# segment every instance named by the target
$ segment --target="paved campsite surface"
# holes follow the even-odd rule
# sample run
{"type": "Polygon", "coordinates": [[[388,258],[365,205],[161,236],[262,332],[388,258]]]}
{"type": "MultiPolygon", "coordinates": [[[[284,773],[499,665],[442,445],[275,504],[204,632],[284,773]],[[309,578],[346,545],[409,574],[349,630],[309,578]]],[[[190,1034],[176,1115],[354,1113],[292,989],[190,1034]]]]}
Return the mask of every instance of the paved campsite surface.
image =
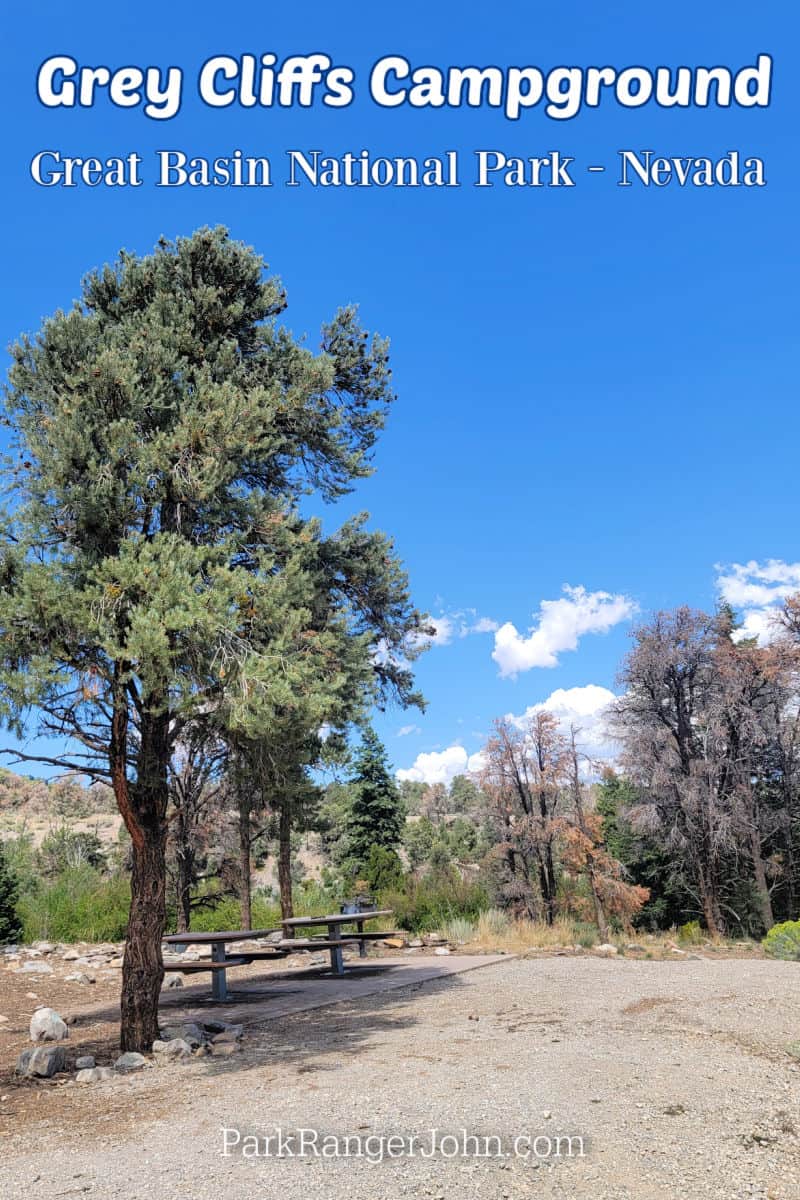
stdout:
{"type": "MultiPolygon", "coordinates": [[[[88,1086],[27,1085],[24,1125],[13,1122],[0,1140],[0,1195],[6,1200],[70,1197],[177,1200],[391,1200],[395,1197],[518,1198],[676,1200],[706,1197],[800,1198],[800,1064],[786,1048],[800,1039],[800,964],[699,957],[668,962],[582,957],[517,958],[454,976],[247,1026],[243,1051],[228,1058],[195,1060],[88,1086]],[[360,1136],[365,1154],[380,1155],[379,1137],[419,1135],[418,1150],[429,1150],[432,1128],[457,1139],[441,1143],[448,1155],[466,1132],[501,1136],[508,1158],[407,1157],[375,1163],[363,1158],[267,1158],[263,1139],[277,1127],[286,1135],[305,1127],[319,1135],[360,1136]],[[569,1158],[567,1145],[547,1159],[513,1157],[514,1138],[543,1154],[558,1134],[583,1135],[585,1156],[569,1158]],[[223,1155],[221,1127],[238,1130],[262,1156],[223,1155]]],[[[18,1098],[4,1095],[0,1111],[18,1098]]]]}

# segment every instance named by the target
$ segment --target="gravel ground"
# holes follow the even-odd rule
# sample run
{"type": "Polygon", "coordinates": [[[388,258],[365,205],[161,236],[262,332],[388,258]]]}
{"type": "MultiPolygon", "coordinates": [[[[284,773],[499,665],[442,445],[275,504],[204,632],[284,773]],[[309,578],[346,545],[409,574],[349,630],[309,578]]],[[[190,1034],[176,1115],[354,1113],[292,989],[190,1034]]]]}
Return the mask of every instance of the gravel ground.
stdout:
{"type": "Polygon", "coordinates": [[[50,1106],[44,1084],[21,1132],[7,1132],[0,1142],[0,1195],[6,1200],[82,1196],[126,1200],[212,1200],[391,1200],[395,1197],[558,1198],[565,1200],[740,1198],[795,1200],[800,1196],[800,1067],[786,1047],[800,1039],[800,966],[769,961],[692,958],[675,963],[584,957],[517,959],[437,982],[265,1023],[236,1056],[153,1069],[105,1084],[61,1087],[57,1107],[50,1106]],[[304,1127],[323,1135],[358,1136],[373,1158],[381,1151],[375,1136],[418,1134],[418,1150],[428,1150],[431,1129],[460,1138],[462,1133],[502,1136],[506,1158],[404,1156],[378,1163],[362,1158],[266,1158],[264,1140],[278,1126],[285,1135],[304,1127]],[[221,1127],[238,1130],[262,1156],[245,1157],[240,1146],[224,1157],[221,1127]],[[584,1138],[584,1157],[578,1141],[554,1154],[557,1134],[584,1138]]]}

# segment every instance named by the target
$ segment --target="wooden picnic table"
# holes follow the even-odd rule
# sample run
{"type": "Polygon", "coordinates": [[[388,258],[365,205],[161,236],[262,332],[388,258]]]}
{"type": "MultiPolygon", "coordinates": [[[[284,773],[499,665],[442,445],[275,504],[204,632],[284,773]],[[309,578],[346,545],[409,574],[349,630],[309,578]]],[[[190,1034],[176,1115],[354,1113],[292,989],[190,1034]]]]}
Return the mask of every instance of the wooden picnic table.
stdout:
{"type": "Polygon", "coordinates": [[[306,941],[301,942],[291,937],[280,943],[281,946],[291,946],[294,941],[295,949],[329,949],[332,971],[337,975],[344,975],[344,966],[342,948],[350,942],[358,941],[360,958],[366,955],[366,939],[377,936],[386,937],[391,935],[385,932],[369,933],[364,930],[364,922],[378,918],[392,915],[393,909],[383,910],[364,910],[354,913],[325,914],[320,916],[285,918],[281,922],[284,932],[292,933],[296,930],[318,927],[325,927],[328,935],[322,938],[310,938],[306,941]],[[355,925],[357,930],[350,934],[342,933],[342,926],[355,925]]]}

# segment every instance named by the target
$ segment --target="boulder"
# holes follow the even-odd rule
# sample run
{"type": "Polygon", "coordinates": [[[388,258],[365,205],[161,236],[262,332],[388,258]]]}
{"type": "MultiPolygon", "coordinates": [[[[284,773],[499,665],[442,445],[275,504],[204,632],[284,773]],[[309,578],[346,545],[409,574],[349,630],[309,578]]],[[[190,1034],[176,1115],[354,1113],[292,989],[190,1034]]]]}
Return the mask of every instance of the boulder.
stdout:
{"type": "Polygon", "coordinates": [[[75,1078],[77,1083],[93,1083],[111,1079],[114,1077],[114,1071],[108,1067],[97,1067],[88,1069],[82,1069],[78,1071],[75,1078]]]}
{"type": "Polygon", "coordinates": [[[215,1042],[210,1046],[210,1054],[215,1057],[222,1057],[229,1056],[238,1052],[240,1048],[236,1042],[223,1042],[219,1043],[215,1042]]]}
{"type": "Polygon", "coordinates": [[[44,1007],[36,1010],[30,1022],[30,1039],[35,1042],[44,1041],[59,1041],[67,1039],[69,1035],[67,1024],[57,1012],[51,1008],[44,1007]]]}
{"type": "Polygon", "coordinates": [[[449,955],[450,951],[449,947],[445,946],[439,946],[434,950],[434,954],[440,956],[449,955]]]}
{"type": "Polygon", "coordinates": [[[65,961],[75,961],[81,957],[78,951],[74,948],[70,948],[63,953],[62,958],[65,961]]]}
{"type": "Polygon", "coordinates": [[[126,1052],[118,1057],[114,1064],[114,1069],[119,1072],[131,1072],[139,1070],[148,1065],[147,1059],[142,1055],[136,1052],[126,1052]]]}
{"type": "Polygon", "coordinates": [[[171,989],[180,988],[184,986],[183,976],[177,973],[172,972],[165,974],[162,985],[162,989],[171,989]]]}
{"type": "Polygon", "coordinates": [[[243,1035],[243,1025],[232,1025],[212,1037],[212,1044],[216,1045],[219,1044],[232,1042],[234,1043],[242,1039],[243,1035]]]}
{"type": "Polygon", "coordinates": [[[162,1031],[161,1040],[167,1042],[172,1040],[181,1039],[189,1043],[193,1048],[204,1043],[205,1037],[201,1028],[196,1023],[186,1023],[184,1024],[167,1028],[162,1031]]]}
{"type": "Polygon", "coordinates": [[[213,1035],[225,1031],[228,1027],[225,1021],[210,1018],[202,1022],[202,1027],[205,1033],[213,1035]]]}
{"type": "Polygon", "coordinates": [[[191,1057],[192,1053],[192,1048],[187,1041],[181,1038],[176,1038],[167,1041],[161,1040],[156,1040],[153,1044],[153,1053],[159,1061],[164,1061],[180,1060],[191,1057]]]}
{"type": "Polygon", "coordinates": [[[46,962],[32,961],[26,961],[19,969],[21,973],[36,974],[49,974],[53,973],[53,967],[46,962]]]}
{"type": "Polygon", "coordinates": [[[612,957],[617,955],[618,953],[617,947],[609,943],[601,943],[593,948],[593,953],[596,955],[606,957],[612,957]]]}
{"type": "Polygon", "coordinates": [[[77,1058],[75,1062],[75,1066],[76,1070],[92,1070],[96,1065],[95,1057],[91,1055],[84,1055],[77,1058]]]}
{"type": "Polygon", "coordinates": [[[56,948],[54,944],[44,941],[38,941],[33,944],[35,950],[36,950],[43,955],[48,955],[54,953],[56,948]]]}
{"type": "Polygon", "coordinates": [[[96,976],[83,973],[76,973],[64,977],[66,982],[75,982],[82,985],[89,985],[94,984],[96,976]]]}
{"type": "Polygon", "coordinates": [[[16,1074],[26,1077],[50,1078],[60,1071],[66,1070],[66,1056],[64,1048],[60,1046],[44,1046],[23,1051],[18,1058],[16,1066],[16,1074]]]}

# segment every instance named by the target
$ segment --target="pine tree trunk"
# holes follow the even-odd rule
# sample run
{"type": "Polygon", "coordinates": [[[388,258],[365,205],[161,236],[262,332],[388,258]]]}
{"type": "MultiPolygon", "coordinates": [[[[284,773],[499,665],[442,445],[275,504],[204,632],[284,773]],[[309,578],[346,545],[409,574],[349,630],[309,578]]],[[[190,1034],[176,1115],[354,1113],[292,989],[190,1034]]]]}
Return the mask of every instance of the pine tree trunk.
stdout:
{"type": "Polygon", "coordinates": [[[165,886],[165,839],[161,830],[145,830],[141,843],[133,845],[133,866],[131,880],[131,904],[122,975],[121,1016],[121,1051],[149,1052],[158,1036],[158,1002],[164,971],[161,950],[161,940],[166,921],[165,886]]]}
{"type": "Polygon", "coordinates": [[[250,806],[242,802],[239,812],[239,847],[241,930],[248,930],[252,928],[252,898],[251,875],[251,839],[250,806]]]}
{"type": "Polygon", "coordinates": [[[193,856],[189,840],[184,813],[179,811],[177,815],[175,836],[176,842],[177,876],[176,898],[177,902],[176,906],[177,912],[176,923],[178,932],[189,932],[191,919],[191,893],[193,869],[193,856]]]}
{"type": "Polygon", "coordinates": [[[595,918],[598,928],[600,938],[603,943],[608,942],[609,934],[609,929],[600,892],[598,887],[595,868],[594,864],[590,858],[588,866],[588,875],[595,913],[595,918]]]}
{"type": "Polygon", "coordinates": [[[753,860],[755,881],[759,904],[760,915],[766,932],[774,925],[774,916],[766,873],[758,827],[755,820],[751,827],[751,853],[753,860]]]}
{"type": "Polygon", "coordinates": [[[719,905],[713,881],[708,878],[706,873],[701,867],[698,871],[698,885],[704,921],[709,934],[713,937],[719,937],[723,932],[723,927],[719,905]]]}
{"type": "MultiPolygon", "coordinates": [[[[292,894],[291,853],[291,807],[288,801],[282,801],[280,809],[278,876],[282,919],[288,919],[294,915],[292,894]]],[[[287,936],[293,936],[290,931],[287,936]]]]}
{"type": "Polygon", "coordinates": [[[555,871],[551,843],[546,843],[541,862],[541,884],[543,897],[545,920],[548,925],[553,925],[555,920],[556,885],[555,878],[555,871]]]}
{"type": "Polygon", "coordinates": [[[149,1052],[158,1035],[158,1000],[164,973],[161,943],[166,921],[166,815],[168,796],[169,721],[165,713],[143,713],[141,719],[136,785],[129,784],[126,771],[127,706],[120,688],[115,686],[115,704],[110,751],[112,778],[116,799],[132,841],[131,902],[122,976],[120,1044],[123,1051],[149,1052]]]}

